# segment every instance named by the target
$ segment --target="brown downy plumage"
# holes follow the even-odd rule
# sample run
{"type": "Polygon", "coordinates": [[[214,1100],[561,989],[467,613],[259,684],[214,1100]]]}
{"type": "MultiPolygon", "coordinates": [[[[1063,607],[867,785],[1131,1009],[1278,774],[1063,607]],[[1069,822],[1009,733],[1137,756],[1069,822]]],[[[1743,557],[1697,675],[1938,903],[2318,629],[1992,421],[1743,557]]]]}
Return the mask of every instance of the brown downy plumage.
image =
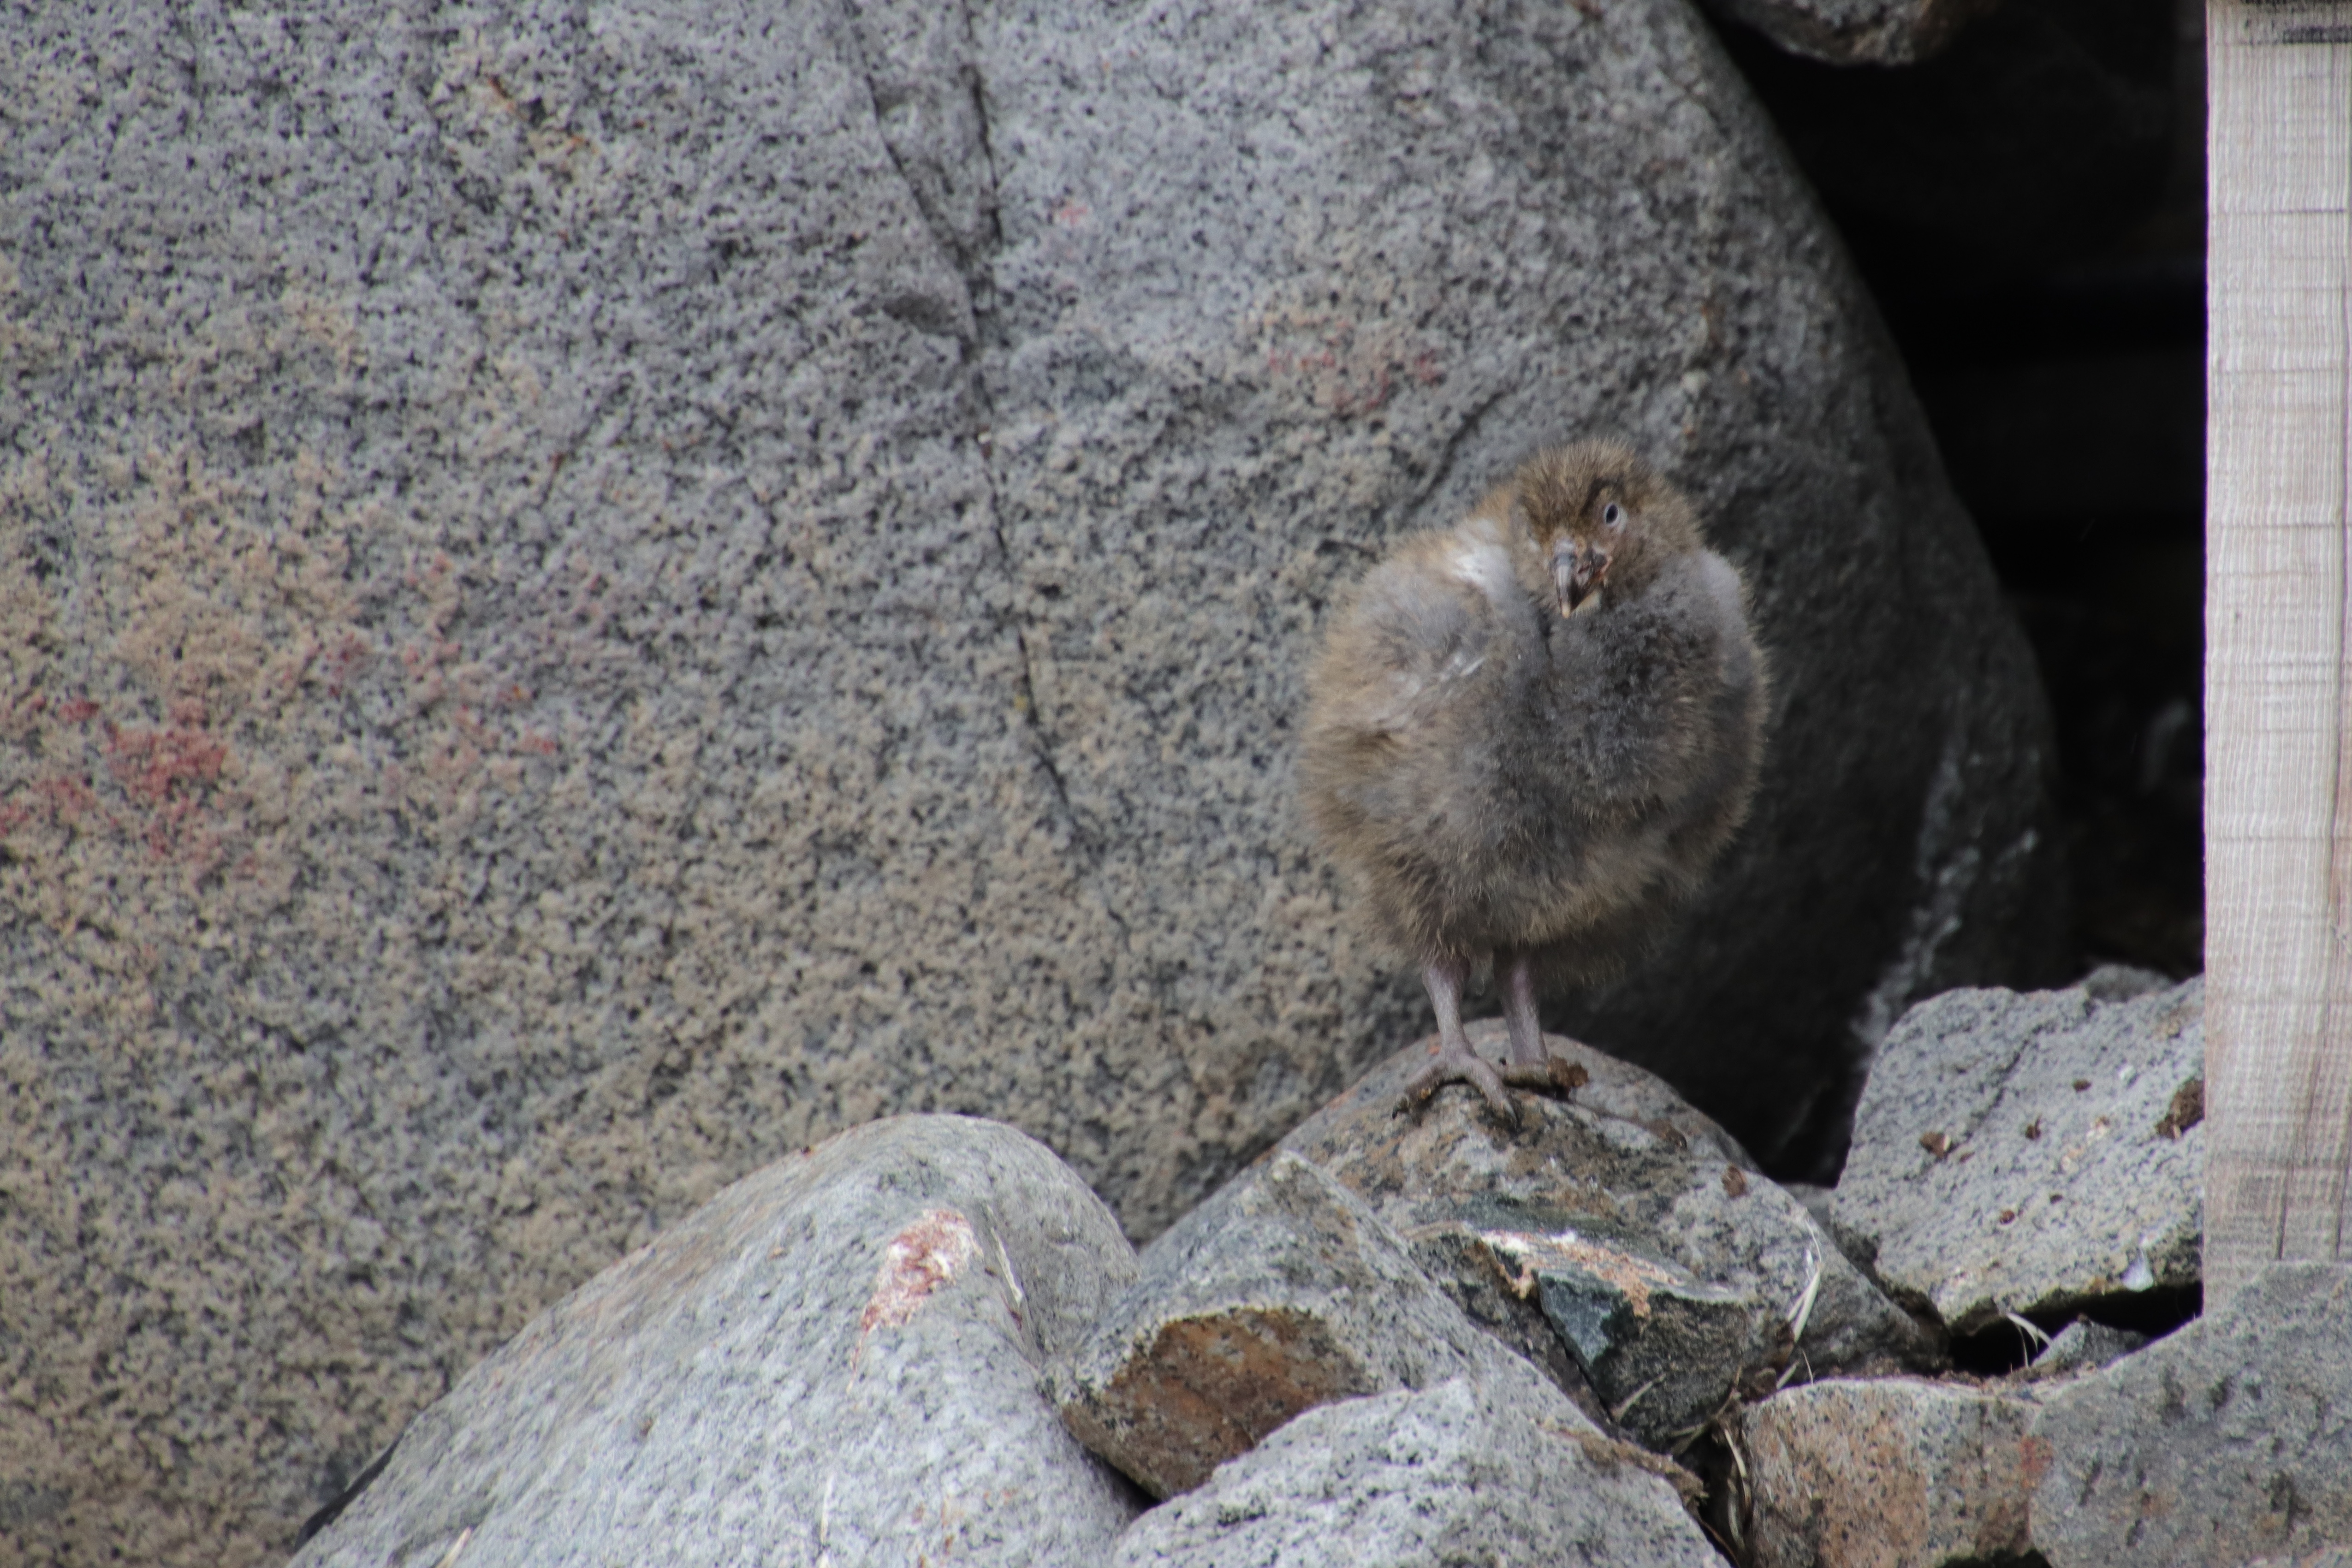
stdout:
{"type": "Polygon", "coordinates": [[[1375,933],[1421,967],[1440,1022],[1440,1053],[1407,1087],[1408,1104],[1456,1079],[1471,1081],[1507,1119],[1515,1115],[1504,1084],[1549,1081],[1533,998],[1538,987],[1594,984],[1616,973],[1657,936],[1744,818],[1759,770],[1767,680],[1737,571],[1706,546],[1691,504],[1624,445],[1593,441],[1538,455],[1454,528],[1406,537],[1372,570],[1330,630],[1312,675],[1302,769],[1308,821],[1320,841],[1360,883],[1375,933]],[[1503,990],[1511,1058],[1500,1074],[1473,1053],[1460,1023],[1460,995],[1475,963],[1491,956],[1503,990]]]}

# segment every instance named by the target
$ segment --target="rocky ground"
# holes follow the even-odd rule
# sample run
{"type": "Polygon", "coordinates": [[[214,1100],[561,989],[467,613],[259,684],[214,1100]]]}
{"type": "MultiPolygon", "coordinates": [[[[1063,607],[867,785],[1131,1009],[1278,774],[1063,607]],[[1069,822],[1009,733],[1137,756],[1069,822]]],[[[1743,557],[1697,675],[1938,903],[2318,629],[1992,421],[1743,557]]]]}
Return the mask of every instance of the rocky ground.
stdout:
{"type": "MultiPolygon", "coordinates": [[[[839,1382],[683,1394],[629,1444],[740,1439],[730,1399],[810,1398],[892,1454],[913,1411],[940,1433],[926,1552],[982,1493],[1081,1533],[1139,1503],[1087,1450],[1030,1448],[1029,1368],[1110,1389],[1072,1322],[1146,1321],[1094,1219],[1027,1240],[971,1184],[860,1129],[898,1113],[985,1115],[1052,1149],[1132,1238],[1154,1242],[1277,1141],[1371,1212],[1453,1310],[1540,1372],[1465,1384],[1415,1417],[1460,1498],[1576,1409],[1601,1433],[1591,1470],[1643,1488],[1662,1444],[1734,1528],[1735,1401],[1822,1373],[2006,1375],[2022,1331],[1940,1322],[1999,1300],[2049,1331],[2065,1309],[2015,1293],[2069,1204],[1983,1194],[2004,1251],[1938,1275],[1929,1216],[1889,1196],[1884,1223],[1791,1185],[1839,1169],[1866,1058],[1913,1003],[1961,985],[2053,984],[2106,956],[2183,975],[2198,967],[2197,530],[2202,356],[2194,29],[2110,0],[1726,0],[1020,3],[435,0],[227,7],[97,0],[0,15],[0,1556],[61,1564],[268,1563],[404,1429],[488,1431],[494,1402],[438,1403],[498,1346],[539,1343],[566,1392],[499,1485],[557,1485],[639,1448],[541,1450],[714,1326],[674,1307],[767,1321],[715,1286],[714,1194],[814,1218],[848,1251],[793,1254],[863,1319],[881,1238],[906,1234],[909,1275],[839,1382]],[[1658,1078],[1572,1051],[1588,1084],[1506,1141],[1441,1105],[1411,1137],[1380,1119],[1374,1070],[1427,1026],[1420,988],[1364,942],[1297,820],[1293,741],[1307,658],[1331,604],[1400,531],[1446,522],[1538,443],[1602,432],[1630,438],[1690,492],[1750,584],[1778,693],[1768,765],[1749,826],[1654,964],[1549,1020],[1658,1078]],[[1009,1269],[1013,1320],[963,1323],[1001,1403],[949,1416],[919,1356],[877,1405],[884,1344],[1009,1269]],[[541,1314],[655,1237],[694,1289],[604,1284],[592,1322],[541,1314]],[[847,1197],[870,1167],[971,1228],[847,1197]]],[[[1863,1154],[1848,1181],[1978,1204],[1970,1181],[2147,1110],[2084,1094],[2031,1141],[1863,1154]]],[[[590,1506],[676,1522],[753,1476],[677,1450],[590,1506]]],[[[817,1469],[814,1559],[905,1528],[919,1502],[817,1469]]],[[[2177,1228],[2099,1265],[2159,1278],[2111,1328],[2146,1333],[2181,1315],[2177,1228]]],[[[1319,1405],[1216,1471],[1284,1496],[1275,1464],[1354,1404],[1319,1405]]],[[[1440,1353],[1361,1348],[1360,1318],[1327,1329],[1379,1384],[1440,1353]]],[[[492,1535],[484,1481],[449,1493],[456,1541],[492,1535]]],[[[1915,1085],[1910,1138],[1964,1130],[1915,1085]]]]}
{"type": "Polygon", "coordinates": [[[537,1320],[425,1414],[299,1554],[298,1564],[933,1561],[1202,1565],[1496,1563],[1685,1565],[2321,1563],[2352,1549],[2352,1269],[2285,1264],[2200,1317],[2200,984],[2110,969],[2065,992],[1952,992],[1913,1009],[1887,1039],[1861,1102],[1853,1162],[1833,1191],[1786,1191],[1719,1128],[1645,1072],[1554,1037],[1561,1092],[1527,1099],[1512,1129],[1459,1088],[1404,1116],[1395,1089],[1423,1047],[1382,1064],[1137,1255],[1076,1175],[1028,1138],[986,1121],[913,1116],[866,1125],[750,1178],[537,1320]]]}

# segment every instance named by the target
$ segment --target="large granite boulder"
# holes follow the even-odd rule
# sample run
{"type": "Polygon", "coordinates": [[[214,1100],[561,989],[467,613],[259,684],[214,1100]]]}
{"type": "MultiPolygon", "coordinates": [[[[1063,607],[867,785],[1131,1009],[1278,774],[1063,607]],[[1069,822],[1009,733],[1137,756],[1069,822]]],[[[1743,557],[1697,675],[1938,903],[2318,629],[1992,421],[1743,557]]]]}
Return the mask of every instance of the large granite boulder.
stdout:
{"type": "Polygon", "coordinates": [[[1347,1188],[1295,1154],[1281,1150],[1247,1169],[1144,1249],[1134,1285],[1107,1307],[1080,1342],[1048,1368],[1045,1388],[1075,1436],[1159,1499],[1182,1493],[1305,1411],[1342,1399],[1401,1388],[1425,1389],[1454,1376],[1480,1373],[1508,1353],[1482,1333],[1417,1267],[1405,1243],[1347,1188]]]}
{"type": "Polygon", "coordinates": [[[2201,1281],[2204,1055],[2202,979],[2116,998],[2091,985],[2026,994],[1994,989],[1954,991],[1906,1014],[1875,1058],[1859,1106],[1852,1157],[1831,1201],[1832,1231],[1885,1289],[1963,1336],[2017,1314],[2058,1314],[2092,1306],[2113,1311],[2158,1289],[2182,1297],[2201,1281]]]}
{"type": "Polygon", "coordinates": [[[657,1568],[783,1562],[1045,1563],[1099,1562],[1139,1508],[1132,1490],[1067,1434],[1036,1385],[1041,1373],[1137,1275],[1132,1250],[1098,1199],[1052,1153],[1012,1129],[971,1118],[889,1118],[751,1174],[543,1313],[411,1424],[375,1475],[297,1556],[298,1568],[373,1568],[391,1562],[531,1568],[626,1563],[657,1568]]]}
{"type": "Polygon", "coordinates": [[[1716,1568],[1723,1561],[1676,1500],[1676,1489],[1635,1461],[1646,1457],[1592,1430],[1564,1395],[1523,1363],[1506,1356],[1485,1379],[1459,1375],[1428,1387],[1344,1400],[1311,1410],[1218,1469],[1202,1489],[1144,1512],[1121,1536],[1108,1562],[1120,1568],[1417,1568],[1424,1564],[1494,1564],[1519,1568],[1716,1568]]]}
{"type": "Polygon", "coordinates": [[[1748,1558],[1756,1568],[1860,1568],[1864,1564],[1902,1563],[1931,1568],[2032,1562],[2028,1520],[2033,1476],[2025,1429],[2035,1410],[2030,1394],[2001,1386],[1891,1376],[1866,1380],[1831,1379],[1790,1388],[1738,1412],[1733,1420],[1748,1509],[1748,1558]]]}
{"type": "Polygon", "coordinates": [[[2315,1565],[2337,1561],[2352,1544],[2352,1268],[2334,1262],[2301,1261],[2271,1264],[2222,1300],[2210,1316],[2100,1371],[2061,1386],[2042,1404],[2027,1436],[2037,1478],[2030,1511],[2032,1541],[2053,1568],[2091,1568],[2119,1562],[2168,1568],[2270,1559],[2315,1565]]]}
{"type": "MultiPolygon", "coordinates": [[[[1468,1089],[1448,1088],[1412,1118],[1397,1114],[1403,1084],[1434,1049],[1434,1041],[1397,1053],[1286,1136],[1281,1150],[1318,1165],[1367,1203],[1464,1311],[1643,1443],[1677,1452],[1727,1407],[1801,1375],[1929,1369],[1941,1364],[1943,1346],[1867,1280],[1795,1197],[1759,1173],[1748,1153],[1650,1073],[1554,1036],[1545,1041],[1567,1095],[1520,1094],[1517,1128],[1504,1127],[1468,1089]]],[[[1496,1060],[1507,1050],[1501,1025],[1474,1026],[1472,1043],[1496,1060]]]]}
{"type": "Polygon", "coordinates": [[[2000,5],[2000,0],[1706,0],[1707,9],[1727,20],[1754,29],[1784,51],[1836,66],[1900,66],[1930,58],[1944,49],[1963,28],[2000,5]]]}
{"type": "Polygon", "coordinates": [[[1532,445],[1576,430],[1627,434],[1694,493],[1751,580],[1780,692],[1770,766],[1749,830],[1657,969],[1572,1014],[1584,1037],[1655,1065],[1779,1170],[1835,1151],[1848,1059],[1913,997],[1964,981],[2029,978],[2055,924],[2032,675],[1866,302],[1711,34],[1679,1],[1434,14],[1421,6],[526,5],[231,9],[100,2],[16,10],[0,30],[0,596],[11,635],[0,671],[0,1329],[21,1418],[0,1426],[0,1489],[33,1556],[245,1563],[273,1553],[423,1405],[533,1313],[746,1171],[885,1111],[985,1109],[1062,1152],[1144,1237],[1427,1020],[1417,989],[1350,935],[1337,879],[1307,853],[1292,803],[1291,730],[1318,616],[1388,538],[1450,517],[1532,445]]]}

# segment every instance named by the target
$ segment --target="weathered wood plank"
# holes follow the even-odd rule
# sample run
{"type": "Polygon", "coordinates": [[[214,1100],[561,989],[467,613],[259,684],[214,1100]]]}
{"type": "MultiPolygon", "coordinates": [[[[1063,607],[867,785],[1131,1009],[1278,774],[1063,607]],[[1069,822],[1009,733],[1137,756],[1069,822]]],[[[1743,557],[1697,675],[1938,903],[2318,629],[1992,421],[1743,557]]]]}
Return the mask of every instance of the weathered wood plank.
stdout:
{"type": "Polygon", "coordinates": [[[2210,232],[2206,836],[2208,1154],[2205,1278],[2210,1303],[2272,1258],[2346,1257],[2347,1168],[2352,1168],[2352,747],[2346,739],[2352,714],[2352,3],[2215,3],[2208,8],[2210,232]]]}

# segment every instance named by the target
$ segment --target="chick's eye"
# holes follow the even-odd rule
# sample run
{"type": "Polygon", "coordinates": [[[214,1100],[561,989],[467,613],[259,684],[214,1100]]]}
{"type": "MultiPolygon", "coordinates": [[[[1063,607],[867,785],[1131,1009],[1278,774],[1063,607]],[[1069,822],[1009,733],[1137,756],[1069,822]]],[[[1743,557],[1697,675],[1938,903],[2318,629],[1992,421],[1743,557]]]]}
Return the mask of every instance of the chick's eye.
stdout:
{"type": "Polygon", "coordinates": [[[1612,529],[1622,527],[1625,514],[1617,503],[1612,502],[1606,505],[1602,513],[1602,520],[1605,525],[1612,529]]]}

